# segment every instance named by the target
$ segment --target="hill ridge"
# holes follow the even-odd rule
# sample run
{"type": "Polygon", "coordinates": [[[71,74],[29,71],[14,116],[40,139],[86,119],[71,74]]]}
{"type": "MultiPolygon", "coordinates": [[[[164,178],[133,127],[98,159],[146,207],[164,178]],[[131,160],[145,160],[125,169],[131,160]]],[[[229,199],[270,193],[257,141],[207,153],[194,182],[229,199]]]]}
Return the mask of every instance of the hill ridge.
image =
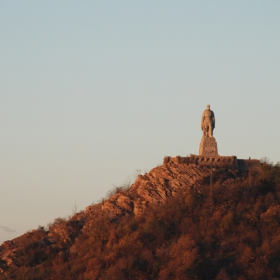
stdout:
{"type": "MultiPolygon", "coordinates": [[[[248,226],[245,233],[237,233],[245,236],[243,240],[251,239],[246,234],[256,235],[256,227],[261,226],[259,230],[265,238],[267,229],[275,234],[275,229],[270,226],[270,221],[277,224],[280,193],[280,176],[279,165],[264,164],[250,169],[252,178],[249,185],[248,171],[237,169],[233,166],[229,168],[193,164],[174,160],[170,160],[154,168],[144,175],[139,175],[130,188],[116,188],[116,192],[102,202],[89,206],[83,211],[75,214],[67,220],[58,217],[47,229],[41,227],[12,240],[4,242],[0,247],[0,279],[59,279],[107,279],[195,279],[228,279],[222,275],[231,275],[230,260],[221,246],[227,246],[233,251],[240,250],[232,260],[234,267],[238,267],[241,275],[249,275],[236,260],[243,254],[243,245],[232,247],[230,233],[234,225],[237,232],[248,226]],[[178,250],[178,255],[170,256],[181,247],[189,259],[186,264],[179,261],[185,259],[178,250]],[[179,257],[177,265],[184,270],[172,271],[172,259],[179,257]],[[268,229],[263,227],[264,223],[269,225],[268,229]],[[201,271],[202,262],[206,268],[201,271]],[[215,254],[220,251],[221,257],[215,254]],[[180,278],[178,274],[187,276],[180,278]],[[129,261],[128,257],[134,260],[129,261]]],[[[249,249],[256,253],[265,245],[254,240],[249,249]]],[[[266,268],[266,273],[277,276],[278,270],[266,268]]],[[[255,277],[246,279],[264,279],[255,277]]],[[[254,255],[254,260],[259,257],[254,255]]],[[[277,257],[273,262],[278,261],[277,257]]]]}

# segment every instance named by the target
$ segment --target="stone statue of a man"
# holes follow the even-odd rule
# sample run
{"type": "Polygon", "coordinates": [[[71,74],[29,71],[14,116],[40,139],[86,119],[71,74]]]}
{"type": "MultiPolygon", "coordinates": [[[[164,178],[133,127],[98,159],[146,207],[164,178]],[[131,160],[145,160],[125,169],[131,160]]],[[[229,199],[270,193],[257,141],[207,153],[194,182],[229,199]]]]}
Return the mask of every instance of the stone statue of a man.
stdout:
{"type": "Polygon", "coordinates": [[[215,118],[214,113],[211,109],[210,111],[210,105],[207,105],[205,110],[203,112],[201,120],[201,128],[205,137],[213,137],[213,131],[215,127],[215,118]]]}

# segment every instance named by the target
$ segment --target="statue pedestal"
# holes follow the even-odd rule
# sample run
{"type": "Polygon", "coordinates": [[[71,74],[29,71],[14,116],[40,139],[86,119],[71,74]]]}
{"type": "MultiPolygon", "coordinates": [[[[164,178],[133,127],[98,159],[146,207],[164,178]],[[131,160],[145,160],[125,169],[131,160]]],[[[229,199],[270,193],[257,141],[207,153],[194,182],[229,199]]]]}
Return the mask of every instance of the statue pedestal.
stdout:
{"type": "Polygon", "coordinates": [[[200,141],[199,155],[202,156],[219,156],[218,154],[217,143],[214,137],[209,137],[203,136],[201,142],[200,141]]]}

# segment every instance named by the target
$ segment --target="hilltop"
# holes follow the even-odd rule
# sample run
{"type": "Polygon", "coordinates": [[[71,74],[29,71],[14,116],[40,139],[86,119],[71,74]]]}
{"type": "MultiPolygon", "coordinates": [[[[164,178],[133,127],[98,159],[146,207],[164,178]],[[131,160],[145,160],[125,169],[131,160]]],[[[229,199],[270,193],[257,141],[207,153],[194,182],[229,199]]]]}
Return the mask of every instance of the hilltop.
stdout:
{"type": "Polygon", "coordinates": [[[217,279],[277,279],[280,275],[280,165],[267,162],[254,165],[251,169],[239,168],[236,164],[224,165],[205,165],[178,158],[165,158],[164,163],[144,175],[140,175],[130,187],[120,187],[111,192],[111,196],[101,202],[91,206],[67,219],[58,218],[46,228],[40,227],[10,241],[4,242],[0,247],[0,279],[81,279],[217,279]]]}

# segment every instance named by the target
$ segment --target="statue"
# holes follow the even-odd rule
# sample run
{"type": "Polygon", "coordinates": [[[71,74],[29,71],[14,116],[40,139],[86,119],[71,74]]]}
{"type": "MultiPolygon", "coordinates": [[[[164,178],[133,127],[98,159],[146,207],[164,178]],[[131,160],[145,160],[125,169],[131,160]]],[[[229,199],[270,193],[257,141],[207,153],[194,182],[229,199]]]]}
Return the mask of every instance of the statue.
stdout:
{"type": "Polygon", "coordinates": [[[201,128],[205,137],[213,137],[213,131],[215,127],[215,118],[214,113],[211,109],[210,111],[210,105],[207,105],[205,110],[203,112],[201,120],[201,128]]]}

